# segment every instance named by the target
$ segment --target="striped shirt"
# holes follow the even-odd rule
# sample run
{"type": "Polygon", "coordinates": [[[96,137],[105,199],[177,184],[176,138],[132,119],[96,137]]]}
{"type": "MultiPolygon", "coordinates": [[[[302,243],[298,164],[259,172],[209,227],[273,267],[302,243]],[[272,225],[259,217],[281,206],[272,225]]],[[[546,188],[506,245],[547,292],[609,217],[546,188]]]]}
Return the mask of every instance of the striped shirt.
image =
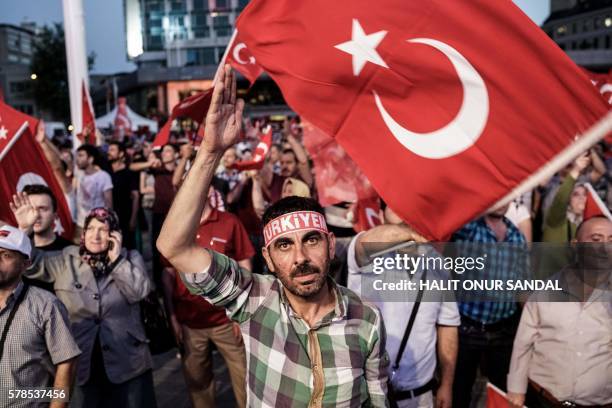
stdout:
{"type": "MultiPolygon", "coordinates": [[[[461,257],[470,257],[474,258],[486,256],[485,269],[477,274],[463,275],[463,279],[508,280],[524,279],[528,274],[527,247],[523,234],[504,216],[503,221],[507,228],[506,235],[503,241],[498,241],[496,235],[483,218],[469,223],[454,234],[451,240],[457,244],[456,248],[461,257]]],[[[479,293],[474,291],[466,292],[458,290],[458,299],[464,299],[477,296],[480,300],[459,302],[459,308],[460,314],[476,321],[486,324],[491,324],[512,316],[517,310],[517,305],[514,299],[514,293],[508,291],[494,293],[490,291],[483,291],[479,293]],[[481,300],[494,298],[491,301],[481,300]]]]}
{"type": "Polygon", "coordinates": [[[254,407],[338,407],[386,406],[386,390],[388,358],[385,348],[385,331],[381,315],[375,307],[364,303],[353,292],[330,281],[336,300],[336,308],[315,325],[311,327],[293,311],[282,289],[282,284],[273,275],[259,275],[240,268],[235,261],[211,250],[213,260],[208,270],[193,274],[181,274],[186,286],[195,294],[200,295],[213,304],[225,307],[229,316],[240,324],[248,355],[247,406],[254,407]]]}
{"type": "MultiPolygon", "coordinates": [[[[9,389],[49,387],[53,386],[56,365],[78,356],[81,352],[74,340],[70,330],[70,325],[66,308],[54,295],[42,289],[35,287],[29,287],[24,298],[15,315],[7,335],[3,356],[0,362],[0,407],[6,408],[11,407],[46,407],[49,403],[34,400],[20,399],[9,399],[9,389]]],[[[7,300],[6,307],[0,310],[0,333],[4,328],[11,310],[24,287],[23,282],[19,284],[7,300]]]]}

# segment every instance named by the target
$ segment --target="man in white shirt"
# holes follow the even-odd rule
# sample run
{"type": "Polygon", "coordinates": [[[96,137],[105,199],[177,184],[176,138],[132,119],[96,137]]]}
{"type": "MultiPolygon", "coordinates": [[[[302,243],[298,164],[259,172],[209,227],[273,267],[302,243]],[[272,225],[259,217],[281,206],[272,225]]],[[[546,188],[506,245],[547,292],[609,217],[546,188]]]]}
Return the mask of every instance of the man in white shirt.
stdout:
{"type": "Polygon", "coordinates": [[[563,406],[572,407],[612,407],[612,271],[612,256],[610,252],[612,241],[612,221],[602,216],[596,216],[585,221],[578,227],[575,240],[576,262],[555,276],[564,290],[555,301],[547,301],[546,294],[535,292],[525,306],[514,342],[510,367],[507,382],[508,398],[512,406],[520,407],[526,403],[530,408],[563,406]],[[557,301],[563,298],[571,301],[557,301]]]}
{"type": "Polygon", "coordinates": [[[91,145],[84,144],[77,149],[76,164],[78,168],[82,173],[76,182],[77,196],[77,226],[82,227],[86,217],[92,209],[99,207],[113,208],[112,190],[113,186],[111,177],[107,172],[102,170],[97,166],[97,162],[99,155],[97,148],[91,145]]]}
{"type": "MultiPolygon", "coordinates": [[[[393,299],[382,291],[380,301],[371,299],[381,311],[387,331],[387,349],[391,363],[389,375],[393,391],[389,393],[390,400],[394,400],[398,407],[406,408],[437,407],[452,407],[452,388],[458,345],[458,329],[460,318],[456,303],[443,301],[442,295],[430,293],[425,295],[417,310],[414,322],[398,366],[394,368],[400,348],[416,299],[404,301],[393,299]],[[435,387],[434,372],[436,368],[436,357],[440,360],[441,376],[434,403],[433,391],[435,387]]],[[[362,296],[362,278],[366,277],[364,281],[369,283],[365,274],[372,274],[372,268],[367,265],[370,261],[367,256],[365,247],[369,243],[400,243],[412,240],[423,240],[405,225],[390,225],[386,224],[358,234],[351,242],[348,251],[348,287],[362,296]]],[[[427,270],[427,279],[446,280],[445,271],[427,270]]],[[[417,282],[423,278],[423,270],[417,270],[411,280],[417,282]]],[[[384,273],[406,274],[405,278],[409,278],[411,273],[404,271],[385,271],[384,273]]],[[[386,279],[380,275],[375,275],[386,281],[396,281],[396,279],[386,279]]],[[[384,256],[396,256],[393,251],[384,256]]],[[[363,287],[364,292],[373,290],[363,287]]],[[[430,256],[437,256],[434,252],[430,256]]]]}

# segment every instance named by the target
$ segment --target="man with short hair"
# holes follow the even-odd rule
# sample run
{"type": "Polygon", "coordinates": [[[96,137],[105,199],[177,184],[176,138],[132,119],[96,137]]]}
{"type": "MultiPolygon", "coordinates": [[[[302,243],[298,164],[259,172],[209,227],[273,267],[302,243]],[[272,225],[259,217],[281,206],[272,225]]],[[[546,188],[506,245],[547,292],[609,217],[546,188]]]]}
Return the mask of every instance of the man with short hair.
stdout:
{"type": "Polygon", "coordinates": [[[385,331],[381,315],[375,307],[365,304],[352,292],[337,285],[329,276],[330,254],[334,253],[334,236],[327,231],[322,208],[312,199],[287,197],[269,208],[263,216],[265,244],[262,253],[273,275],[257,275],[239,267],[235,261],[214,251],[202,249],[196,242],[197,226],[212,177],[225,149],[234,144],[239,137],[244,101],[236,101],[236,80],[229,66],[225,66],[216,83],[206,121],[206,135],[194,162],[170,210],[158,241],[159,250],[179,270],[187,287],[213,304],[224,307],[232,319],[240,323],[247,352],[247,405],[255,407],[288,406],[342,406],[346,407],[385,406],[388,357],[385,351],[385,331]]]}
{"type": "Polygon", "coordinates": [[[612,300],[612,221],[601,215],[586,220],[578,227],[574,241],[575,258],[573,264],[566,267],[552,279],[558,281],[563,290],[561,294],[556,293],[552,299],[545,293],[534,293],[524,308],[514,343],[509,373],[507,378],[508,398],[512,406],[521,407],[525,404],[531,408],[544,407],[612,407],[611,367],[612,361],[611,333],[612,315],[610,307],[612,300]],[[560,294],[566,301],[556,298],[560,294]]]}
{"type": "Polygon", "coordinates": [[[77,225],[82,228],[85,218],[93,208],[100,207],[113,208],[113,184],[110,175],[99,167],[99,151],[95,146],[84,144],[77,149],[76,164],[78,168],[82,172],[77,181],[76,189],[77,205],[77,225]]]}
{"type": "Polygon", "coordinates": [[[24,187],[23,192],[27,194],[38,215],[37,219],[33,227],[33,241],[36,248],[43,251],[60,251],[66,247],[72,245],[72,242],[55,233],[55,223],[58,218],[57,209],[57,200],[52,191],[49,187],[41,184],[33,184],[24,187]]]}
{"type": "Polygon", "coordinates": [[[54,296],[46,291],[25,284],[21,278],[28,267],[31,250],[30,240],[23,232],[10,226],[2,226],[0,230],[0,334],[7,339],[0,344],[0,406],[8,408],[13,407],[48,407],[55,408],[66,407],[72,382],[74,375],[76,357],[81,353],[71,333],[68,314],[63,304],[54,296]],[[63,401],[56,399],[49,405],[50,398],[40,397],[36,399],[21,395],[11,395],[11,391],[19,389],[40,389],[44,387],[53,387],[56,395],[64,394],[63,401]]]}
{"type": "Polygon", "coordinates": [[[124,246],[129,250],[136,248],[136,238],[135,236],[137,224],[140,199],[139,186],[139,178],[138,174],[127,167],[127,155],[125,146],[120,142],[112,140],[109,144],[107,155],[112,167],[113,201],[115,204],[115,211],[119,219],[124,246]]]}

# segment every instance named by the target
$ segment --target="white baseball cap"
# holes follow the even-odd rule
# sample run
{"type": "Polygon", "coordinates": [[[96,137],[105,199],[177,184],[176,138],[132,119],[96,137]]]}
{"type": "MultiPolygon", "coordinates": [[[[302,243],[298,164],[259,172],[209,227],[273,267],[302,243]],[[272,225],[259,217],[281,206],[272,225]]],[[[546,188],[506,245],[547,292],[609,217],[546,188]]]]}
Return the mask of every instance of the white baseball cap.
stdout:
{"type": "Polygon", "coordinates": [[[0,248],[16,251],[21,253],[30,258],[32,249],[30,240],[28,236],[20,230],[15,228],[11,226],[7,225],[0,227],[0,248]]]}

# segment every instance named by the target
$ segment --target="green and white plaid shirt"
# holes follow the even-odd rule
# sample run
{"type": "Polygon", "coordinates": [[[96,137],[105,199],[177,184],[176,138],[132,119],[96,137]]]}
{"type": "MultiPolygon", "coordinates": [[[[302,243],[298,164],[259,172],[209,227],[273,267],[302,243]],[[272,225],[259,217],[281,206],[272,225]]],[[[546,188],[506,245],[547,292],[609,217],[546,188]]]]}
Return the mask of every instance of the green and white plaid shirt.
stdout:
{"type": "Polygon", "coordinates": [[[226,308],[229,316],[240,324],[247,352],[248,385],[247,389],[248,407],[360,407],[364,406],[383,407],[387,405],[386,398],[387,369],[389,361],[385,348],[386,335],[382,318],[375,306],[363,303],[357,295],[345,288],[337,285],[330,279],[336,298],[336,308],[312,328],[293,312],[283,292],[281,282],[271,275],[259,275],[240,268],[235,261],[211,250],[213,260],[208,270],[193,274],[181,274],[184,282],[191,292],[204,298],[215,305],[226,308]]]}

